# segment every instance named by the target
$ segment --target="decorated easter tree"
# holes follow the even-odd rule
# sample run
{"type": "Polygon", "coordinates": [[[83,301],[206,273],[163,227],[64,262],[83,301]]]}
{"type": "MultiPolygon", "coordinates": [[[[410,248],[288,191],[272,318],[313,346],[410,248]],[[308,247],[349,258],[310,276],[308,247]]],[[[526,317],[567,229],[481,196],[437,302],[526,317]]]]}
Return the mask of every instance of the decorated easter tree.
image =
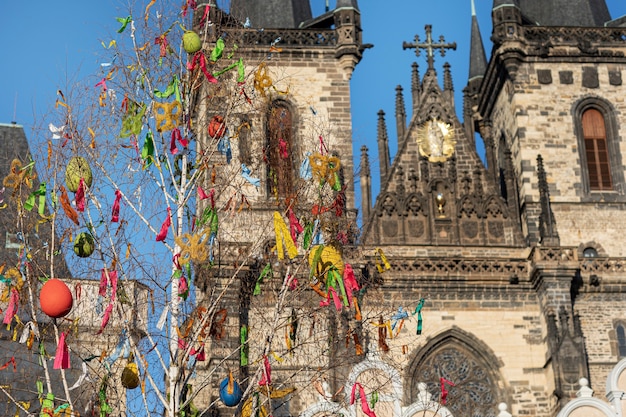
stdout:
{"type": "MultiPolygon", "coordinates": [[[[332,154],[327,118],[305,120],[310,137],[295,148],[292,138],[292,118],[274,99],[289,94],[288,74],[269,70],[267,61],[281,49],[267,44],[267,55],[243,58],[241,41],[217,33],[211,6],[187,0],[180,9],[151,1],[117,20],[116,34],[102,41],[101,61],[95,77],[59,88],[56,101],[44,124],[41,152],[34,152],[43,186],[33,188],[30,161],[18,161],[4,185],[16,190],[9,202],[17,208],[20,234],[20,263],[4,275],[6,324],[13,325],[14,352],[25,346],[33,352],[29,367],[40,369],[28,389],[33,395],[19,398],[0,388],[20,413],[30,409],[45,415],[131,415],[195,416],[212,407],[236,407],[244,415],[269,411],[294,391],[293,385],[314,387],[324,396],[317,367],[330,368],[335,352],[322,347],[330,337],[327,312],[358,309],[353,292],[360,289],[348,265],[342,261],[342,247],[354,241],[353,220],[345,208],[345,187],[340,158],[332,154]],[[271,381],[271,364],[287,360],[295,370],[279,384],[271,381]],[[40,252],[46,256],[35,256],[28,237],[46,228],[51,236],[40,252]],[[302,165],[296,170],[290,155],[297,151],[302,165]],[[308,336],[298,332],[299,323],[311,327],[308,336]],[[268,132],[255,121],[268,117],[268,132]],[[74,279],[59,264],[60,259],[68,263],[74,279]],[[18,304],[28,306],[16,314],[18,304]]],[[[362,350],[355,333],[356,353],[362,350]]]]}

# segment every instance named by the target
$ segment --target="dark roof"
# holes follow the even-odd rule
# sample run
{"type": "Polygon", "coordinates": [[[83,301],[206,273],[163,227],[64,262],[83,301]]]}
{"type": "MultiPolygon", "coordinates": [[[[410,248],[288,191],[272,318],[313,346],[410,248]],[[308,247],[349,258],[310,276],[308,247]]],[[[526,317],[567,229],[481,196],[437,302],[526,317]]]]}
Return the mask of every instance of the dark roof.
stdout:
{"type": "Polygon", "coordinates": [[[485,73],[487,66],[486,56],[480,32],[476,15],[473,12],[472,17],[471,31],[470,48],[470,54],[469,75],[468,79],[471,80],[477,77],[482,77],[485,73]]]}
{"type": "Polygon", "coordinates": [[[301,23],[311,19],[312,15],[309,0],[231,0],[230,14],[241,22],[245,22],[248,18],[253,28],[298,28],[301,23]]]}
{"type": "Polygon", "coordinates": [[[542,26],[568,26],[597,27],[602,26],[611,19],[605,0],[519,0],[520,9],[524,15],[532,21],[542,26]]]}

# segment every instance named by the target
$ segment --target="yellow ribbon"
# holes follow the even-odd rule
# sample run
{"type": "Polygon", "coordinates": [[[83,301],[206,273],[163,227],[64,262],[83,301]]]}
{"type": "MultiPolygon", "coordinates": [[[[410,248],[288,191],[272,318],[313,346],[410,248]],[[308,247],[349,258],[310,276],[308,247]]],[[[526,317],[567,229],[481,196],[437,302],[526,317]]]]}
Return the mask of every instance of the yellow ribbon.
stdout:
{"type": "Polygon", "coordinates": [[[381,248],[377,248],[376,251],[377,256],[378,254],[378,259],[376,262],[376,267],[379,273],[383,273],[385,271],[391,269],[391,266],[388,261],[387,258],[381,248]]]}
{"type": "Polygon", "coordinates": [[[274,225],[276,237],[276,248],[278,257],[280,260],[284,259],[283,239],[286,248],[289,259],[293,259],[298,255],[298,251],[293,240],[292,240],[289,229],[286,224],[279,212],[275,211],[274,214],[274,225]]]}

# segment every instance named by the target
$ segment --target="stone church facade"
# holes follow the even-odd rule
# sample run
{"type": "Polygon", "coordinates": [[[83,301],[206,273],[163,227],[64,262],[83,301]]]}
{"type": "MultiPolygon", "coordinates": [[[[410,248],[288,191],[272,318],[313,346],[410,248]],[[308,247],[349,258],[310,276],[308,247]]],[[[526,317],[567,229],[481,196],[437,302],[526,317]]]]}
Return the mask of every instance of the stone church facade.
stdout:
{"type": "MultiPolygon", "coordinates": [[[[360,385],[377,416],[555,416],[580,394],[580,379],[584,377],[599,399],[617,386],[606,380],[626,353],[626,251],[621,228],[626,208],[624,168],[626,112],[622,77],[626,68],[626,21],[610,17],[605,1],[570,1],[564,10],[557,1],[521,0],[494,0],[492,15],[492,50],[487,60],[474,15],[472,19],[470,75],[464,90],[463,122],[454,111],[451,68],[435,55],[436,49],[452,46],[432,39],[404,47],[426,49],[427,63],[423,76],[414,64],[408,110],[401,88],[396,91],[395,123],[398,128],[398,153],[391,158],[384,111],[379,112],[376,156],[380,162],[380,173],[370,173],[368,149],[362,147],[359,172],[354,174],[350,111],[350,75],[368,47],[361,42],[360,11],[356,0],[338,0],[335,9],[313,19],[307,0],[232,1],[230,16],[213,9],[214,35],[223,32],[238,40],[246,57],[257,58],[272,54],[266,65],[276,92],[266,106],[254,112],[233,109],[231,130],[242,126],[233,158],[253,168],[263,184],[245,193],[252,207],[220,225],[220,262],[226,266],[239,265],[234,275],[212,268],[202,272],[199,281],[202,292],[217,291],[225,282],[236,287],[222,298],[232,333],[215,345],[216,358],[245,382],[259,372],[252,364],[238,367],[239,328],[253,329],[300,314],[299,328],[310,329],[307,344],[271,364],[276,379],[297,389],[273,409],[273,415],[363,415],[359,401],[350,405],[350,390],[360,385]],[[309,140],[321,136],[341,161],[346,209],[328,233],[347,229],[342,260],[351,264],[361,288],[358,297],[362,321],[345,309],[336,313],[331,307],[308,314],[320,300],[310,289],[290,304],[276,304],[277,287],[254,298],[251,293],[271,244],[253,239],[271,225],[273,213],[290,207],[278,184],[321,144],[309,140]],[[258,156],[267,150],[266,159],[272,166],[272,122],[276,114],[289,118],[289,129],[281,131],[293,151],[292,166],[267,170],[258,156]],[[359,233],[353,233],[355,214],[353,176],[360,179],[363,222],[359,233]],[[475,135],[479,133],[485,145],[486,165],[477,153],[475,135]],[[371,175],[380,175],[381,190],[377,197],[371,194],[371,175]],[[254,262],[240,260],[243,247],[257,254],[254,262]],[[265,30],[241,28],[245,16],[265,30]],[[246,145],[246,131],[267,138],[246,145]],[[279,36],[280,54],[268,49],[279,36]],[[443,71],[443,86],[438,83],[437,71],[443,71]]],[[[267,355],[272,342],[261,338],[249,343],[250,358],[267,355]]],[[[298,201],[314,201],[316,193],[304,187],[298,201]]],[[[200,106],[199,120],[219,110],[200,106]]],[[[291,273],[278,264],[275,277],[291,273]]]]}

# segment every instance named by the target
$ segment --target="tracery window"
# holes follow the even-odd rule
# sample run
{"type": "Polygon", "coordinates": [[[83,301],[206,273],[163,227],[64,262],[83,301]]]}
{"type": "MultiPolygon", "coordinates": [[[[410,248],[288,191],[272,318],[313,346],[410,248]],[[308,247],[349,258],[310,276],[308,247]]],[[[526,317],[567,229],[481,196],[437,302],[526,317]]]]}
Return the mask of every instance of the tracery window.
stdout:
{"type": "Polygon", "coordinates": [[[267,140],[265,150],[265,156],[267,165],[268,193],[271,197],[282,198],[289,197],[293,192],[295,177],[294,157],[295,143],[295,139],[294,116],[288,103],[282,100],[278,100],[271,103],[268,110],[267,129],[267,140]]]}
{"type": "Polygon", "coordinates": [[[496,417],[498,410],[497,404],[505,400],[498,388],[498,360],[480,340],[459,330],[452,330],[453,335],[441,335],[432,340],[429,346],[425,347],[411,366],[409,398],[405,398],[405,402],[414,402],[418,394],[418,384],[422,382],[427,384],[428,392],[433,395],[432,399],[438,402],[441,398],[440,377],[452,382],[456,385],[448,387],[447,401],[445,405],[453,415],[475,417],[496,417]],[[469,344],[457,336],[471,339],[469,344]]]}

